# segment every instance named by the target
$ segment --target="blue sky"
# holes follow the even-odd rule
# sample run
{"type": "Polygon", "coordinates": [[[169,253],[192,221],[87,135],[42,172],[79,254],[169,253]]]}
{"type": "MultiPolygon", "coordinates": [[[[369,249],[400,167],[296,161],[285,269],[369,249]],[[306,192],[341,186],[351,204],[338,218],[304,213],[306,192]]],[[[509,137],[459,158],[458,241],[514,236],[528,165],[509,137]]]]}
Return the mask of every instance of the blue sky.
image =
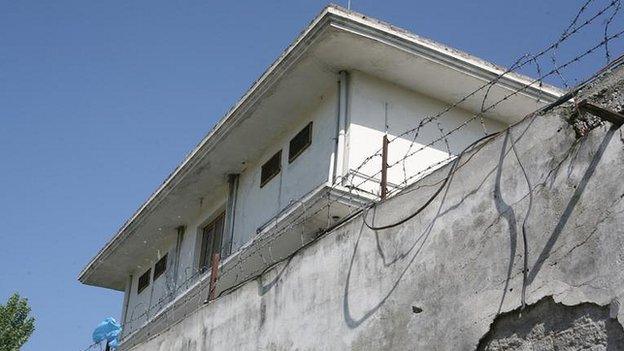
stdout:
{"type": "MultiPolygon", "coordinates": [[[[24,350],[80,350],[89,345],[91,331],[104,317],[120,315],[123,294],[79,284],[76,278],[79,271],[253,82],[327,3],[323,1],[117,1],[22,1],[0,0],[0,242],[0,298],[3,302],[15,290],[29,299],[38,322],[36,331],[24,350]]],[[[352,8],[502,65],[510,65],[520,54],[534,52],[556,39],[585,0],[443,1],[353,0],[352,8]]],[[[569,81],[585,77],[605,63],[602,52],[563,72],[569,81]]],[[[602,29],[599,25],[562,48],[562,55],[581,51],[599,39],[602,29]]],[[[621,43],[612,46],[613,55],[623,52],[621,43]]]]}

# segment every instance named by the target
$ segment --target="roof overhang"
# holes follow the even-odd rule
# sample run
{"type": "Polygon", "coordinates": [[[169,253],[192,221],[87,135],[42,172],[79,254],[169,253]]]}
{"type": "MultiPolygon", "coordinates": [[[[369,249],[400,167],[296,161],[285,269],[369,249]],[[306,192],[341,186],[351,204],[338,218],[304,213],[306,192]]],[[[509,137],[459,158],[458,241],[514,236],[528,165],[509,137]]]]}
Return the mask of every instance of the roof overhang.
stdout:
{"type": "MultiPolygon", "coordinates": [[[[504,73],[505,69],[465,53],[417,36],[406,31],[336,6],[329,6],[323,10],[301,34],[252,86],[237,103],[98,253],[78,276],[82,283],[123,291],[128,274],[150,265],[156,251],[166,247],[175,239],[176,227],[193,222],[205,209],[205,200],[225,197],[227,174],[240,172],[261,157],[266,148],[286,130],[292,117],[315,107],[321,97],[335,87],[337,73],[342,70],[355,70],[387,80],[451,104],[504,73]]],[[[488,113],[488,117],[512,123],[521,119],[527,114],[558,98],[564,93],[557,88],[539,83],[530,78],[511,73],[500,77],[488,94],[488,101],[496,101],[514,92],[519,91],[488,113]]],[[[486,88],[461,103],[458,107],[475,113],[479,112],[486,88]]]]}

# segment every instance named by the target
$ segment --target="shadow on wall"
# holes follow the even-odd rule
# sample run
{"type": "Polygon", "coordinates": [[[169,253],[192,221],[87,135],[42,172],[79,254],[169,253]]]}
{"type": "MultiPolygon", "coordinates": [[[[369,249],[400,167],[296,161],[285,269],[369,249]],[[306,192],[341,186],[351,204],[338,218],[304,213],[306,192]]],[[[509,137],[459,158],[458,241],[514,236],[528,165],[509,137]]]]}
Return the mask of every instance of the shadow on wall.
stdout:
{"type": "MultiPolygon", "coordinates": [[[[346,278],[343,297],[343,313],[345,322],[349,328],[357,328],[383,306],[396,289],[406,273],[421,252],[425,244],[430,237],[437,220],[456,209],[469,197],[486,190],[482,188],[493,175],[494,179],[492,192],[495,206],[500,218],[505,219],[508,227],[510,244],[509,262],[498,313],[505,299],[511,275],[518,244],[518,218],[512,206],[518,203],[508,204],[503,198],[501,187],[501,183],[504,161],[512,151],[510,144],[510,135],[506,134],[501,143],[500,157],[497,163],[485,176],[476,188],[467,193],[454,204],[445,207],[448,192],[453,182],[452,174],[442,195],[435,215],[420,234],[414,236],[413,243],[405,250],[389,258],[382,248],[379,231],[374,231],[374,238],[376,242],[377,250],[384,267],[389,267],[400,261],[408,260],[388,290],[379,300],[366,310],[358,313],[358,317],[353,314],[349,299],[349,295],[353,269],[361,239],[368,229],[362,224],[355,242],[346,278]]],[[[594,154],[575,190],[559,219],[557,224],[537,258],[533,266],[527,273],[527,285],[533,281],[550,253],[569,219],[575,207],[586,188],[615,132],[612,127],[606,134],[594,154]]],[[[542,181],[531,188],[534,193],[537,187],[545,186],[549,178],[564,164],[577,144],[573,144],[570,150],[564,154],[555,167],[542,181]]],[[[517,143],[522,139],[533,124],[532,119],[521,132],[514,138],[513,142],[517,143]]],[[[367,221],[375,222],[375,207],[368,214],[367,221]]],[[[469,161],[479,150],[467,156],[463,164],[469,161]]],[[[516,164],[520,161],[513,159],[516,164]]],[[[412,187],[418,187],[417,183],[412,187]]]]}
{"type": "MultiPolygon", "coordinates": [[[[376,243],[377,251],[383,263],[384,267],[389,267],[409,257],[409,260],[387,292],[379,301],[366,311],[362,312],[359,317],[352,315],[349,299],[349,293],[354,262],[356,258],[359,244],[365,229],[364,221],[362,223],[354,247],[347,274],[343,298],[343,313],[345,322],[349,328],[356,328],[374,314],[379,308],[385,304],[388,299],[396,289],[410,267],[419,255],[432,232],[437,220],[460,206],[466,198],[471,196],[478,192],[490,177],[502,163],[490,170],[477,188],[471,191],[456,203],[445,208],[448,192],[452,185],[455,172],[451,174],[445,187],[435,215],[421,233],[415,237],[413,244],[409,246],[406,250],[395,255],[391,258],[385,253],[381,245],[379,232],[384,232],[377,230],[373,231],[376,243]]],[[[487,143],[482,143],[481,145],[475,146],[475,150],[470,154],[465,156],[465,160],[461,160],[456,170],[461,168],[473,158],[487,143]]],[[[363,216],[367,217],[367,220],[375,223],[375,208],[373,208],[369,217],[367,212],[363,216]]],[[[419,183],[412,185],[411,189],[407,189],[402,193],[404,194],[420,189],[419,183]]],[[[529,123],[527,127],[522,133],[521,138],[525,133],[532,123],[529,123]]],[[[428,187],[432,185],[424,185],[428,187]]]]}
{"type": "Polygon", "coordinates": [[[261,279],[257,279],[258,287],[258,295],[263,296],[270,291],[273,287],[277,285],[280,280],[281,280],[284,273],[289,266],[294,256],[291,254],[283,266],[273,279],[271,279],[268,283],[264,284],[261,278],[264,277],[264,273],[274,266],[267,267],[259,276],[261,279]]]}
{"type": "Polygon", "coordinates": [[[608,130],[603,139],[584,174],[575,190],[559,220],[555,228],[551,234],[546,244],[542,250],[528,276],[528,283],[530,284],[535,278],[556,242],[566,225],[574,209],[584,192],[586,187],[610,142],[618,127],[613,127],[608,130]]]}
{"type": "MultiPolygon", "coordinates": [[[[572,213],[583,194],[601,159],[617,128],[615,127],[609,129],[594,154],[589,164],[577,186],[575,186],[575,191],[568,202],[554,229],[531,269],[527,268],[527,285],[533,282],[540,270],[543,264],[549,256],[556,242],[566,225],[572,213]]],[[[504,218],[507,222],[509,233],[510,247],[509,260],[507,274],[497,315],[500,312],[502,307],[507,293],[516,254],[518,238],[518,228],[517,217],[512,205],[507,204],[503,198],[500,184],[503,163],[510,150],[506,150],[510,135],[506,134],[501,151],[499,162],[496,172],[496,181],[494,191],[494,199],[499,216],[504,218]]],[[[549,175],[555,174],[573,152],[578,145],[575,142],[554,169],[550,170],[549,175]]],[[[534,193],[539,186],[544,186],[548,179],[546,179],[531,189],[534,193]]],[[[529,259],[532,254],[528,253],[529,259]]]]}
{"type": "MultiPolygon", "coordinates": [[[[405,252],[398,255],[398,258],[388,261],[380,245],[379,240],[378,231],[374,231],[377,245],[377,251],[384,263],[385,267],[391,266],[404,258],[409,257],[413,252],[413,255],[383,298],[360,316],[356,317],[352,315],[349,302],[349,287],[355,259],[357,255],[359,244],[365,229],[365,225],[363,220],[355,243],[347,274],[343,298],[343,313],[347,326],[352,329],[356,328],[374,314],[387,300],[392,294],[398,286],[403,277],[420,253],[430,235],[437,220],[440,216],[443,207],[452,181],[453,175],[451,175],[445,189],[436,214],[420,235],[419,234],[413,244],[405,252]]],[[[373,224],[375,219],[375,208],[373,208],[373,213],[371,217],[373,224]]],[[[365,212],[364,216],[368,215],[365,212]]]]}
{"type": "MultiPolygon", "coordinates": [[[[499,218],[502,217],[507,221],[510,242],[509,245],[509,261],[502,295],[497,312],[498,315],[502,308],[510,282],[516,254],[518,238],[516,214],[511,204],[510,206],[504,199],[501,188],[501,181],[503,166],[506,156],[509,152],[507,145],[511,135],[509,129],[505,134],[497,167],[496,168],[496,172],[493,197],[496,209],[499,214],[499,218]]],[[[513,140],[510,142],[514,143],[517,141],[513,140]]],[[[532,191],[532,189],[528,189],[528,191],[532,191]]]]}
{"type": "Polygon", "coordinates": [[[499,315],[492,324],[489,332],[480,340],[477,350],[488,351],[508,350],[506,351],[537,350],[592,350],[596,349],[612,351],[624,349],[624,330],[615,317],[610,315],[608,306],[600,306],[590,303],[571,306],[555,303],[551,297],[546,297],[522,311],[519,309],[499,315]]]}

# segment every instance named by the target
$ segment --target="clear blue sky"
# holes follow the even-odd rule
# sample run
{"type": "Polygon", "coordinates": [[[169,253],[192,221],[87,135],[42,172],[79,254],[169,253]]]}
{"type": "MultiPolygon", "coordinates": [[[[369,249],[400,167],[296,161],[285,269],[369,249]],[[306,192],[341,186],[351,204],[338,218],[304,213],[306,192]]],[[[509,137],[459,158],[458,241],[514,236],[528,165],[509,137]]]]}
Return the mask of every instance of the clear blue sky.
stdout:
{"type": "MultiPolygon", "coordinates": [[[[0,298],[3,302],[14,290],[29,298],[37,322],[36,331],[24,350],[81,350],[90,343],[91,330],[103,317],[120,315],[123,294],[79,284],[76,278],[81,269],[251,84],[325,5],[324,1],[88,1],[28,1],[0,0],[0,243],[0,298]]],[[[537,50],[557,37],[584,0],[446,1],[353,0],[353,9],[381,19],[503,65],[510,65],[519,54],[537,50]]],[[[605,62],[601,54],[565,72],[569,79],[583,77],[605,62]]],[[[589,41],[577,40],[565,51],[586,48],[589,41]]],[[[622,45],[614,46],[614,53],[622,53],[622,45]]]]}

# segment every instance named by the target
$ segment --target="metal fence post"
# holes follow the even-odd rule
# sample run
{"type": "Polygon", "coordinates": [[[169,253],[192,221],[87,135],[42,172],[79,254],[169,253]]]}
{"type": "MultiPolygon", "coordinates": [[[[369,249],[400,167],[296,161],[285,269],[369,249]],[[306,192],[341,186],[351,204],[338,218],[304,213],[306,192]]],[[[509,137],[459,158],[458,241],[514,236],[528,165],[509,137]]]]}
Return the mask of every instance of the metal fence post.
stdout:
{"type": "Polygon", "coordinates": [[[220,254],[219,252],[215,252],[212,257],[211,264],[211,272],[209,288],[209,296],[208,301],[214,300],[216,297],[216,284],[218,277],[218,273],[220,261],[220,254]]]}
{"type": "Polygon", "coordinates": [[[382,156],[381,179],[380,183],[381,189],[380,195],[382,201],[387,197],[387,174],[388,164],[387,160],[388,156],[388,145],[389,143],[387,135],[384,134],[382,144],[382,156]]]}

